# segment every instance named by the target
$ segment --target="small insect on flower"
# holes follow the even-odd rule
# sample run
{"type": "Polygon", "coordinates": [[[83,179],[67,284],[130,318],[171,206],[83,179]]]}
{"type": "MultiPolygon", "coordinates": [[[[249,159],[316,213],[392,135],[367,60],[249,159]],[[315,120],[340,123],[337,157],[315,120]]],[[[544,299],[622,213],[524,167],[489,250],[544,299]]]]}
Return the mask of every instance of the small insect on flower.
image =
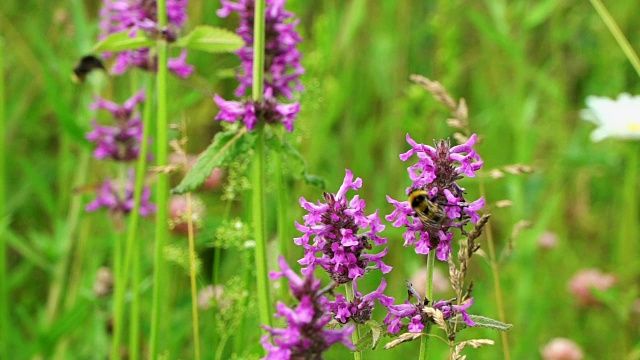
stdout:
{"type": "Polygon", "coordinates": [[[85,81],[88,74],[94,70],[100,69],[105,71],[105,68],[102,62],[98,57],[92,55],[88,55],[81,58],[77,65],[73,68],[72,80],[76,83],[81,83],[85,81]]]}
{"type": "Polygon", "coordinates": [[[428,192],[422,189],[414,189],[409,193],[408,201],[414,211],[416,216],[420,219],[421,223],[428,229],[433,230],[438,230],[447,222],[448,218],[443,207],[430,199],[428,192]]]}

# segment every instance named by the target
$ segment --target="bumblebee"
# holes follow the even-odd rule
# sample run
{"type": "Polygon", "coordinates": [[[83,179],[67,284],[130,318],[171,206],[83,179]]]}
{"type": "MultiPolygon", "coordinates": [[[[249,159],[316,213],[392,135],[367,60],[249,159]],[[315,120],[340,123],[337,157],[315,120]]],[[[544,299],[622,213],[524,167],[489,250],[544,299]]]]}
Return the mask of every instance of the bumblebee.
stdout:
{"type": "Polygon", "coordinates": [[[449,220],[443,207],[430,199],[427,191],[420,189],[414,189],[409,193],[408,201],[414,211],[416,216],[418,217],[425,228],[433,230],[438,230],[449,220]]]}
{"type": "Polygon", "coordinates": [[[89,73],[95,70],[101,70],[106,71],[106,70],[102,62],[98,57],[92,55],[88,55],[81,58],[77,65],[73,68],[72,80],[77,83],[84,82],[89,73]]]}

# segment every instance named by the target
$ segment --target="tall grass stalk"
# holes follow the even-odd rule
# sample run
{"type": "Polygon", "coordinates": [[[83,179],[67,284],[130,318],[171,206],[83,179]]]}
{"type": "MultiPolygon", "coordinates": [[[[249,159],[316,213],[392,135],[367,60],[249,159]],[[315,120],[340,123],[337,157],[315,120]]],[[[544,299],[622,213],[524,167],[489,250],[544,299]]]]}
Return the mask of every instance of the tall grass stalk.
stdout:
{"type": "Polygon", "coordinates": [[[600,0],[589,0],[611,33],[639,76],[640,76],[640,59],[623,33],[616,22],[605,7],[600,0]]]}
{"type": "MultiPolygon", "coordinates": [[[[149,354],[149,359],[157,359],[160,325],[160,313],[162,297],[162,289],[164,270],[163,250],[168,237],[168,231],[167,227],[168,221],[168,194],[169,190],[168,175],[161,172],[158,176],[156,188],[156,198],[157,208],[155,230],[154,261],[153,289],[151,331],[149,354]]],[[[165,39],[159,39],[157,43],[158,60],[157,75],[157,131],[156,135],[157,147],[157,166],[166,166],[168,162],[168,129],[167,106],[167,43],[165,39]]],[[[164,29],[167,23],[166,0],[157,0],[158,24],[160,29],[164,29]]]]}
{"type": "MultiPolygon", "coordinates": [[[[194,235],[194,227],[192,215],[192,200],[191,193],[187,193],[187,217],[189,249],[190,273],[192,304],[192,314],[193,330],[195,353],[195,359],[200,360],[200,344],[198,310],[198,301],[196,277],[196,259],[194,235]]],[[[184,162],[187,163],[186,154],[185,156],[184,162]]]]}
{"type": "MultiPolygon", "coordinates": [[[[0,151],[0,205],[0,237],[0,358],[5,359],[9,359],[9,321],[10,321],[8,308],[9,300],[9,291],[7,274],[8,270],[6,238],[3,233],[5,231],[2,227],[5,222],[5,206],[6,202],[5,195],[5,151],[0,151]]],[[[6,149],[5,142],[5,112],[6,106],[4,94],[4,40],[0,36],[0,149],[6,149]]]]}
{"type": "MultiPolygon", "coordinates": [[[[506,323],[506,317],[504,308],[504,304],[500,279],[500,272],[497,258],[496,257],[495,247],[491,224],[490,220],[485,226],[485,231],[487,239],[487,243],[489,252],[489,262],[492,272],[494,286],[494,290],[499,319],[501,322],[506,323]]],[[[501,335],[503,355],[505,360],[511,360],[509,341],[507,333],[501,330],[501,335]]],[[[484,183],[481,179],[480,188],[481,196],[486,197],[484,186],[484,183]]]]}
{"type": "MultiPolygon", "coordinates": [[[[197,270],[196,263],[197,258],[195,248],[195,241],[193,217],[193,205],[191,193],[186,193],[187,209],[186,213],[187,219],[189,258],[190,283],[192,303],[192,321],[195,355],[194,360],[200,360],[200,342],[199,327],[198,304],[196,273],[197,270]]],[[[188,160],[186,155],[186,151],[182,152],[183,157],[182,161],[185,167],[188,167],[188,160]]],[[[182,126],[184,133],[183,142],[186,143],[186,121],[183,120],[182,126]]]]}
{"type": "MultiPolygon", "coordinates": [[[[346,283],[344,284],[345,288],[346,298],[347,302],[351,302],[355,297],[355,293],[353,288],[354,284],[352,279],[352,282],[346,283]]],[[[352,334],[352,341],[354,345],[357,344],[360,339],[360,332],[358,326],[358,324],[354,324],[356,330],[352,334]]],[[[363,360],[362,353],[358,351],[353,351],[354,360],[363,360]]]]}
{"type": "MultiPolygon", "coordinates": [[[[267,251],[265,200],[264,186],[265,180],[265,161],[266,155],[264,126],[259,126],[255,129],[258,133],[254,151],[254,156],[252,168],[252,214],[256,244],[255,249],[258,299],[261,324],[271,326],[271,317],[268,270],[267,263],[267,251]]],[[[254,26],[253,73],[252,96],[253,100],[258,101],[262,100],[264,89],[264,55],[265,33],[265,0],[255,0],[254,26]]]]}
{"type": "MultiPolygon", "coordinates": [[[[426,291],[425,298],[433,302],[433,279],[434,269],[435,265],[436,251],[432,249],[427,255],[427,268],[426,291]]],[[[428,359],[429,355],[431,323],[429,320],[426,325],[424,331],[426,335],[421,337],[419,359],[424,360],[428,359]]]]}

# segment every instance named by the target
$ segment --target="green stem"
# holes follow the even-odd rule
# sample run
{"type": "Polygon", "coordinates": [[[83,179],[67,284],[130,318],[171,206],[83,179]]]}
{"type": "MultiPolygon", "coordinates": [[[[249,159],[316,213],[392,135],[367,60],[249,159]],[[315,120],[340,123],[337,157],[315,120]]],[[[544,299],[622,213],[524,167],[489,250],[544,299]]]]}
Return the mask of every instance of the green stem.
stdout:
{"type": "Polygon", "coordinates": [[[252,99],[258,101],[263,98],[264,88],[264,79],[265,29],[265,0],[255,0],[254,27],[254,38],[253,59],[254,57],[253,68],[252,99]]]}
{"type": "MultiPolygon", "coordinates": [[[[9,322],[10,321],[8,307],[9,302],[8,273],[8,268],[6,249],[7,249],[6,238],[2,233],[3,229],[0,228],[0,359],[9,359],[9,331],[10,327],[9,322]]],[[[0,36],[0,149],[6,149],[5,144],[5,114],[4,79],[4,41],[0,36]]],[[[6,201],[5,196],[5,151],[0,151],[0,205],[0,224],[4,224],[5,210],[6,201]]]]}
{"type": "Polygon", "coordinates": [[[254,151],[252,185],[252,213],[256,245],[255,250],[257,292],[261,324],[271,326],[270,298],[267,259],[267,246],[265,216],[264,191],[264,164],[265,160],[264,131],[262,127],[258,132],[254,151]]]}
{"type": "MultiPolygon", "coordinates": [[[[199,330],[198,307],[198,301],[196,277],[196,256],[195,252],[194,229],[192,209],[192,200],[191,193],[187,193],[187,216],[188,234],[189,250],[190,272],[191,291],[192,303],[192,324],[194,335],[195,359],[200,360],[200,341],[199,330]]],[[[186,156],[184,160],[186,164],[187,162],[186,156]]]]}
{"type": "Polygon", "coordinates": [[[615,21],[600,0],[589,0],[615,39],[627,58],[630,62],[638,75],[640,76],[640,60],[638,56],[615,21]]]}
{"type": "MultiPolygon", "coordinates": [[[[284,184],[284,180],[281,153],[276,151],[274,153],[274,180],[277,190],[277,224],[279,247],[280,254],[287,260],[289,240],[287,232],[288,224],[287,186],[284,184]]],[[[288,293],[288,288],[286,279],[283,276],[280,280],[280,299],[285,299],[288,293]]]]}
{"type": "MultiPolygon", "coordinates": [[[[265,212],[265,195],[264,191],[265,171],[265,131],[263,125],[256,128],[257,136],[254,153],[252,184],[253,188],[252,195],[252,200],[254,231],[256,239],[255,255],[257,279],[258,299],[261,322],[264,325],[271,326],[271,319],[269,285],[267,258],[267,246],[265,212]]],[[[255,0],[254,27],[254,37],[252,98],[255,102],[262,100],[264,89],[264,53],[265,31],[265,0],[255,0]]]]}
{"type": "MultiPolygon", "coordinates": [[[[435,265],[435,251],[431,250],[427,255],[427,268],[426,291],[425,298],[429,300],[429,301],[433,301],[433,277],[435,265]]],[[[432,324],[429,320],[426,325],[424,330],[425,336],[421,337],[419,359],[424,360],[428,359],[429,354],[430,338],[429,334],[430,334],[432,324]]]]}
{"type": "MultiPolygon", "coordinates": [[[[158,347],[160,327],[160,313],[162,297],[162,289],[164,270],[163,250],[168,237],[168,231],[167,227],[168,221],[168,197],[169,187],[167,174],[160,172],[156,187],[156,199],[157,209],[155,229],[154,264],[151,334],[150,338],[149,359],[158,359],[158,347]]],[[[157,46],[158,67],[157,72],[157,132],[156,136],[157,148],[157,166],[166,166],[168,162],[168,130],[167,107],[167,42],[163,39],[158,39],[157,46]]],[[[158,27],[162,29],[167,25],[166,0],[157,0],[158,27]]]]}
{"type": "MultiPolygon", "coordinates": [[[[350,302],[354,299],[355,295],[353,287],[353,281],[345,284],[346,301],[350,302]]],[[[355,346],[360,339],[360,332],[357,324],[354,324],[356,330],[352,334],[352,341],[355,346]]],[[[354,360],[363,360],[362,353],[358,351],[353,352],[354,360]]]]}

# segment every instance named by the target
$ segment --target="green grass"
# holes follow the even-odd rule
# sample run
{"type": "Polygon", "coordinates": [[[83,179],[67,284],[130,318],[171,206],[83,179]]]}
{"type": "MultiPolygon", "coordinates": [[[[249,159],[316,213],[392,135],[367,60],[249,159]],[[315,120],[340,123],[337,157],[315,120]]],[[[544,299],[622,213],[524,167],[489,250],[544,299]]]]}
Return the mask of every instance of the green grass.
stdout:
{"type": "MultiPolygon", "coordinates": [[[[453,134],[445,122],[449,113],[421,88],[409,82],[409,74],[419,73],[444,84],[454,97],[467,99],[471,129],[485,138],[478,148],[488,170],[508,164],[524,163],[535,167],[534,174],[482,179],[490,205],[505,198],[514,202],[511,208],[489,207],[498,256],[505,251],[515,223],[529,219],[533,226],[520,234],[508,256],[503,257],[499,267],[507,320],[515,326],[509,333],[512,359],[540,359],[539,348],[555,336],[569,337],[582,346],[588,359],[622,358],[638,347],[638,314],[626,321],[616,314],[631,303],[624,300],[638,282],[638,267],[619,261],[628,249],[638,249],[638,174],[630,173],[640,148],[637,143],[608,140],[594,144],[588,138],[593,126],[578,118],[586,95],[616,96],[621,92],[639,93],[638,76],[590,2],[573,0],[515,1],[292,1],[286,6],[301,17],[306,92],[301,95],[302,111],[291,139],[300,149],[312,173],[325,177],[328,191],[336,192],[348,167],[365,182],[360,194],[370,211],[392,212],[385,195],[401,198],[408,183],[405,165],[397,156],[406,150],[405,134],[424,143],[453,134]],[[596,267],[618,275],[615,305],[588,309],[577,307],[565,284],[579,268],[596,267]],[[535,243],[544,230],[558,234],[558,247],[541,251],[535,243]]],[[[0,205],[8,220],[6,228],[0,223],[0,234],[8,246],[9,334],[3,341],[12,352],[11,358],[103,359],[110,351],[106,324],[112,308],[111,299],[99,299],[91,292],[98,267],[112,264],[115,236],[105,212],[86,214],[82,209],[93,195],[81,189],[97,183],[110,173],[109,167],[90,159],[91,148],[83,138],[92,116],[86,108],[96,90],[119,102],[130,95],[128,79],[77,85],[68,80],[76,60],[87,53],[97,33],[97,1],[8,1],[0,3],[0,37],[4,38],[5,90],[5,201],[0,205]]],[[[191,52],[188,59],[196,68],[196,76],[186,81],[168,78],[168,122],[180,124],[183,114],[188,120],[189,152],[203,151],[219,128],[212,93],[232,94],[237,82],[227,74],[238,63],[234,56],[191,52]]],[[[200,314],[202,359],[211,359],[219,348],[219,325],[232,330],[219,358],[261,354],[255,290],[245,298],[229,290],[236,313],[216,316],[211,309],[200,314]],[[230,325],[239,318],[245,321],[236,327],[230,325]]],[[[177,262],[169,262],[163,274],[164,294],[158,352],[171,359],[194,358],[188,272],[177,262]]],[[[248,218],[251,192],[243,190],[226,211],[221,191],[199,193],[208,206],[205,227],[195,240],[203,267],[197,276],[199,289],[211,283],[214,234],[225,218],[248,218]]],[[[399,299],[407,295],[403,280],[427,261],[402,245],[402,232],[389,226],[384,234],[390,239],[388,262],[395,270],[387,276],[389,294],[399,299]]],[[[141,331],[148,347],[151,313],[154,228],[152,220],[140,219],[138,242],[142,250],[141,331]]],[[[476,289],[472,312],[498,318],[490,265],[476,256],[470,274],[476,289]]],[[[220,281],[254,285],[253,264],[238,242],[221,250],[220,281]]],[[[635,50],[640,49],[636,1],[608,1],[607,8],[635,50]]],[[[288,234],[298,236],[293,222],[302,220],[297,198],[320,199],[321,190],[288,178],[288,234]]],[[[216,1],[190,1],[190,26],[205,24],[234,28],[236,19],[217,19],[216,1]]],[[[466,352],[474,359],[502,358],[499,333],[475,328],[463,337],[496,339],[496,346],[466,352]]],[[[417,358],[418,342],[392,349],[363,352],[363,359],[417,358]]],[[[276,239],[277,220],[275,184],[267,185],[267,239],[276,239]]],[[[478,178],[464,182],[471,199],[480,195],[478,178]]],[[[437,360],[449,350],[438,341],[430,342],[437,360]]],[[[186,250],[187,239],[173,235],[168,243],[186,250]]],[[[360,288],[371,291],[380,281],[377,273],[360,288]]],[[[327,358],[351,358],[345,350],[332,349],[327,358]]],[[[288,256],[293,260],[302,253],[291,245],[288,256]]],[[[270,251],[269,269],[275,269],[275,251],[270,251]]],[[[486,238],[480,242],[486,252],[486,238]]]]}

